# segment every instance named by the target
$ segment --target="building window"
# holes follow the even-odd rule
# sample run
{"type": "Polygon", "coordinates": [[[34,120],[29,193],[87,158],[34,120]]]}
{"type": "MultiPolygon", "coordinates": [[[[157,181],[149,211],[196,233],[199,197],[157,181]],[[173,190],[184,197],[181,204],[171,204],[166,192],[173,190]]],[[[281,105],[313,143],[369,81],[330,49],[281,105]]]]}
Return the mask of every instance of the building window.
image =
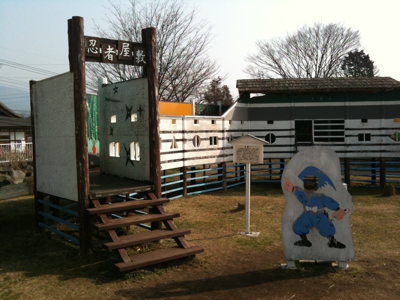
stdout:
{"type": "Polygon", "coordinates": [[[274,134],[270,133],[266,135],[265,139],[267,142],[271,144],[275,142],[276,140],[276,136],[274,134]]]}
{"type": "Polygon", "coordinates": [[[111,142],[109,145],[109,156],[112,157],[120,157],[120,144],[115,142],[111,142]]]}
{"type": "Polygon", "coordinates": [[[212,125],[216,124],[216,121],[215,120],[211,120],[211,124],[214,124],[212,125]]]}
{"type": "Polygon", "coordinates": [[[314,140],[315,143],[324,142],[345,142],[345,124],[344,120],[314,120],[313,130],[314,140]]]}
{"type": "Polygon", "coordinates": [[[371,141],[371,134],[369,133],[360,133],[362,134],[358,134],[358,141],[371,141]]]}
{"type": "Polygon", "coordinates": [[[233,136],[230,134],[227,139],[228,143],[231,143],[233,140],[233,136]]]}
{"type": "Polygon", "coordinates": [[[130,160],[140,161],[140,146],[139,142],[131,142],[130,145],[130,160]]]}
{"type": "Polygon", "coordinates": [[[362,124],[363,123],[367,123],[368,121],[368,119],[361,119],[362,124]]]}
{"type": "Polygon", "coordinates": [[[209,136],[210,145],[217,145],[218,143],[218,137],[216,136],[211,136],[210,138],[209,136]]]}
{"type": "Polygon", "coordinates": [[[268,119],[267,124],[274,124],[274,121],[273,120],[269,120],[268,119]]]}
{"type": "Polygon", "coordinates": [[[396,142],[399,142],[400,140],[400,132],[396,132],[392,134],[391,133],[390,138],[396,142]]]}
{"type": "Polygon", "coordinates": [[[171,123],[174,124],[176,124],[176,119],[172,119],[171,123]]]}
{"type": "Polygon", "coordinates": [[[198,119],[194,119],[194,123],[195,125],[199,125],[199,120],[198,119]]]}
{"type": "Polygon", "coordinates": [[[176,140],[174,135],[173,137],[170,149],[177,149],[178,148],[176,140]]]}
{"type": "Polygon", "coordinates": [[[116,123],[117,121],[116,115],[112,115],[111,118],[111,123],[116,123]]]}
{"type": "Polygon", "coordinates": [[[313,124],[312,120],[295,120],[295,133],[296,143],[312,143],[313,141],[313,127],[312,129],[313,124]]]}
{"type": "Polygon", "coordinates": [[[192,140],[194,148],[199,148],[201,144],[201,140],[199,136],[197,135],[196,134],[193,138],[193,140],[192,140]]]}

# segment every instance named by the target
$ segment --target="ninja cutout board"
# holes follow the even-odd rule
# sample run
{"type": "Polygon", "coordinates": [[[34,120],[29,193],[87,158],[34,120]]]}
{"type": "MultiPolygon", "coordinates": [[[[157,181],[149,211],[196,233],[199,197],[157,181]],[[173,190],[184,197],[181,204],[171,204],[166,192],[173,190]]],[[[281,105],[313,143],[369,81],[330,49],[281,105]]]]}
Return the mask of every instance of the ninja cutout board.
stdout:
{"type": "Polygon", "coordinates": [[[341,170],[339,158],[333,150],[326,147],[319,147],[315,146],[306,148],[295,155],[286,166],[282,176],[282,187],[285,197],[285,207],[282,220],[282,240],[284,254],[288,261],[305,260],[338,261],[342,262],[354,260],[354,246],[350,230],[350,219],[354,206],[352,198],[341,181],[341,170]]]}

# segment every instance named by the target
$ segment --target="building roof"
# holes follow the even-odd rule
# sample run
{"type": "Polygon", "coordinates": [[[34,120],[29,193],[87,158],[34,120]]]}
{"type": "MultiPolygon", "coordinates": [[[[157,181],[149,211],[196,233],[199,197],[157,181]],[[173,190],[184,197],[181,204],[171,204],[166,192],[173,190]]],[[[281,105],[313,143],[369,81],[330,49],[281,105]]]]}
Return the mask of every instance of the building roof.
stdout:
{"type": "Polygon", "coordinates": [[[31,127],[31,121],[30,119],[16,118],[12,117],[8,117],[0,116],[0,128],[26,128],[31,127]]]}
{"type": "Polygon", "coordinates": [[[22,117],[18,115],[4,104],[1,101],[0,104],[0,116],[10,117],[13,118],[22,118],[22,117]]]}
{"type": "Polygon", "coordinates": [[[370,78],[362,77],[339,77],[337,78],[302,78],[280,79],[253,79],[237,80],[237,87],[240,94],[247,92],[252,93],[261,93],[265,94],[272,93],[287,93],[318,92],[369,91],[373,92],[380,91],[384,91],[396,89],[400,89],[400,82],[390,77],[374,77],[370,78]]]}

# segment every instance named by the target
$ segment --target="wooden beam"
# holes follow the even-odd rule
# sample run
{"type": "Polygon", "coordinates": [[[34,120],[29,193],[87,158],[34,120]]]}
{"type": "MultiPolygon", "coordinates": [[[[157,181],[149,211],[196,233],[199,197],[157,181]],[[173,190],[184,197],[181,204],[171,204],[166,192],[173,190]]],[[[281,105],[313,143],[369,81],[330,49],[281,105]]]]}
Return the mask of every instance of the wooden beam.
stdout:
{"type": "Polygon", "coordinates": [[[30,83],[30,98],[31,114],[32,136],[32,140],[33,162],[33,171],[34,187],[33,185],[34,191],[35,212],[36,224],[36,231],[39,232],[43,231],[43,228],[39,226],[39,222],[41,222],[41,218],[43,218],[39,215],[39,211],[43,211],[43,205],[38,202],[39,198],[44,198],[39,193],[37,190],[37,179],[36,156],[36,144],[37,146],[35,139],[35,126],[34,122],[35,118],[34,113],[34,106],[33,104],[34,94],[33,90],[36,83],[36,81],[31,80],[30,83]]]}
{"type": "Polygon", "coordinates": [[[142,43],[146,46],[147,58],[146,67],[143,68],[143,74],[148,80],[149,114],[150,140],[150,176],[154,184],[154,192],[157,198],[161,198],[161,172],[160,149],[159,115],[158,78],[157,49],[157,41],[156,28],[151,27],[142,30],[142,43]]]}
{"type": "Polygon", "coordinates": [[[183,196],[186,197],[187,195],[187,168],[188,167],[184,166],[180,168],[180,173],[181,171],[182,175],[180,175],[180,180],[182,180],[182,185],[181,183],[183,190],[183,196]]]}
{"type": "Polygon", "coordinates": [[[384,158],[380,158],[380,186],[381,188],[385,188],[386,184],[386,159],[384,158]]]}
{"type": "Polygon", "coordinates": [[[227,191],[227,169],[226,162],[224,162],[218,165],[222,167],[222,178],[223,184],[222,182],[223,190],[226,191],[227,191]]]}
{"type": "Polygon", "coordinates": [[[92,231],[91,224],[91,218],[86,210],[89,206],[89,179],[88,156],[87,133],[86,87],[85,76],[85,65],[84,22],[82,17],[74,17],[68,21],[69,52],[70,68],[70,72],[73,72],[74,90],[74,103],[75,125],[76,158],[77,170],[78,201],[79,205],[80,250],[84,253],[91,252],[92,247],[91,242],[92,231]]]}
{"type": "Polygon", "coordinates": [[[345,180],[346,185],[347,183],[348,189],[350,186],[350,182],[351,184],[350,177],[350,158],[344,158],[345,180]]]}

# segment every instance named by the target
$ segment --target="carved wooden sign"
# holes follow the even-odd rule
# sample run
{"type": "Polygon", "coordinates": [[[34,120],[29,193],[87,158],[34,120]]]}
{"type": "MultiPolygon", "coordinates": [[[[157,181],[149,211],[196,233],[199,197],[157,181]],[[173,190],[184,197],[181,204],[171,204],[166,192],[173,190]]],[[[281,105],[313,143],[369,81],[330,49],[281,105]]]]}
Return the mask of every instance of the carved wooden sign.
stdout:
{"type": "Polygon", "coordinates": [[[269,143],[251,135],[246,135],[232,142],[234,149],[234,162],[237,163],[257,163],[255,164],[263,163],[263,146],[269,143]]]}
{"type": "Polygon", "coordinates": [[[140,66],[146,66],[147,61],[146,52],[146,48],[143,44],[139,43],[135,43],[128,41],[105,39],[97,37],[85,36],[85,60],[91,62],[97,62],[119,64],[124,64],[140,66]]]}

